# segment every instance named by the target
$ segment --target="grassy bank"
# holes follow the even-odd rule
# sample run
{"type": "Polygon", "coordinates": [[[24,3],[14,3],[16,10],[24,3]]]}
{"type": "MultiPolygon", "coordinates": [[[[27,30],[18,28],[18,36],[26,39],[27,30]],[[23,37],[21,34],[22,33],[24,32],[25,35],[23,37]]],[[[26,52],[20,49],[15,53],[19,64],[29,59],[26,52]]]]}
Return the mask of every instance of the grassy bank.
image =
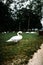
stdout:
{"type": "MultiPolygon", "coordinates": [[[[33,34],[29,33],[31,34],[22,33],[23,38],[20,42],[16,43],[12,42],[13,43],[7,43],[6,40],[7,40],[14,35],[16,35],[16,33],[11,33],[13,32],[4,34],[0,33],[0,62],[4,63],[2,62],[6,63],[3,65],[7,65],[7,63],[8,63],[14,62],[14,65],[24,65],[22,64],[26,65],[28,61],[32,56],[34,53],[35,52],[36,52],[38,48],[39,50],[41,43],[42,45],[43,40],[43,36],[39,36],[38,33],[33,34]],[[8,62],[8,61],[9,61],[10,62],[8,62]]],[[[9,64],[9,65],[10,65],[11,64],[9,64]]]]}

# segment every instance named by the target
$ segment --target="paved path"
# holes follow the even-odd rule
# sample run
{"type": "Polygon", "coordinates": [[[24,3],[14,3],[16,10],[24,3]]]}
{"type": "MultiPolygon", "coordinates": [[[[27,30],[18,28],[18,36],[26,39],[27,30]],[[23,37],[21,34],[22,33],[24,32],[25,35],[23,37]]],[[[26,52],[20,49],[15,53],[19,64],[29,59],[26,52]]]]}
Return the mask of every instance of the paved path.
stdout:
{"type": "Polygon", "coordinates": [[[43,43],[40,48],[42,49],[40,49],[35,53],[34,54],[32,59],[30,59],[28,64],[26,65],[43,65],[43,43]]]}

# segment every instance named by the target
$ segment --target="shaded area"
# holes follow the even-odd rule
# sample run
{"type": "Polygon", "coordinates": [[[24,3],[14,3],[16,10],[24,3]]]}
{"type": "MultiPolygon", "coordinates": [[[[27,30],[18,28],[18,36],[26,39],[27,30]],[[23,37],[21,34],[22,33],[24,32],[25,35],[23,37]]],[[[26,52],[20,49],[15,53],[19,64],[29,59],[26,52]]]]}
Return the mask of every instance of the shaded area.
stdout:
{"type": "Polygon", "coordinates": [[[27,29],[38,28],[39,30],[42,26],[40,22],[40,16],[36,15],[38,14],[33,14],[33,11],[29,9],[24,8],[18,11],[17,11],[16,15],[17,13],[17,18],[16,20],[14,16],[14,18],[15,20],[12,19],[11,14],[10,12],[9,14],[9,9],[7,5],[4,5],[1,1],[0,4],[0,32],[5,31],[19,31],[17,30],[27,31],[27,29]]]}

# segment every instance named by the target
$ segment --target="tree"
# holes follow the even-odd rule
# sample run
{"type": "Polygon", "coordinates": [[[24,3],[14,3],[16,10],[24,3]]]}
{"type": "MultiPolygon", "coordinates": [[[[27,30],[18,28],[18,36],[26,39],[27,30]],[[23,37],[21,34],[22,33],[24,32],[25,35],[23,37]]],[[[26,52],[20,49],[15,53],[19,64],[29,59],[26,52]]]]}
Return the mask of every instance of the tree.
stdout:
{"type": "Polygon", "coordinates": [[[6,22],[5,21],[8,14],[8,9],[6,5],[4,5],[1,1],[0,4],[0,31],[5,29],[5,26],[6,22]]]}
{"type": "MultiPolygon", "coordinates": [[[[10,13],[12,18],[15,19],[17,15],[18,10],[23,9],[21,8],[26,8],[33,11],[33,13],[39,15],[41,18],[41,12],[42,4],[41,0],[16,0],[18,1],[14,0],[6,0],[6,3],[4,3],[8,6],[9,12],[10,13]]],[[[5,0],[2,0],[3,4],[5,0]]]]}
{"type": "MultiPolygon", "coordinates": [[[[32,10],[32,13],[36,15],[36,17],[37,15],[40,21],[42,15],[41,14],[41,10],[42,4],[40,0],[28,0],[26,1],[23,0],[15,2],[18,4],[15,4],[14,9],[12,11],[12,18],[15,19],[17,18],[18,11],[22,9],[23,8],[30,9],[28,10],[29,12],[30,13],[28,19],[29,17],[28,24],[28,30],[29,28],[30,20],[31,14],[30,16],[32,10]],[[15,8],[15,10],[17,11],[13,12],[15,8]],[[27,3],[27,4],[26,5],[26,3],[27,3]]],[[[27,13],[27,12],[28,11],[24,12],[27,13]]],[[[19,28],[20,30],[20,25],[19,28]]],[[[40,22],[39,21],[39,23],[40,23],[40,22]]],[[[19,22],[19,24],[20,24],[20,23],[19,22]]]]}
{"type": "Polygon", "coordinates": [[[40,19],[38,15],[33,14],[33,11],[29,9],[24,8],[22,9],[21,9],[17,15],[18,16],[17,19],[18,17],[17,21],[20,23],[20,27],[19,25],[20,29],[22,26],[22,29],[26,31],[27,30],[30,28],[33,29],[31,28],[36,28],[40,29],[42,27],[40,21],[40,19]]]}
{"type": "Polygon", "coordinates": [[[26,8],[22,8],[24,9],[19,10],[17,16],[17,20],[19,24],[19,29],[24,30],[22,31],[26,31],[28,27],[28,24],[29,12],[26,8]]]}
{"type": "MultiPolygon", "coordinates": [[[[16,1],[16,0],[6,0],[6,2],[4,3],[4,0],[1,0],[4,3],[4,5],[6,5],[8,7],[8,13],[9,13],[8,18],[10,17],[10,21],[12,18],[14,25],[10,23],[12,23],[12,21],[7,23],[8,26],[8,23],[9,23],[9,25],[11,24],[11,26],[9,26],[12,29],[11,26],[16,27],[16,28],[13,29],[19,29],[20,31],[21,27],[23,25],[23,29],[25,27],[25,22],[26,22],[26,26],[28,26],[28,30],[30,28],[30,23],[32,23],[31,19],[33,18],[33,23],[34,21],[36,22],[35,20],[37,19],[34,19],[34,15],[36,17],[37,16],[39,20],[41,19],[41,7],[42,7],[41,1],[40,0],[18,0],[16,1]],[[21,12],[23,13],[21,14],[21,12]],[[28,21],[28,23],[26,21],[28,21]],[[20,21],[22,21],[20,22],[20,21]],[[16,26],[15,25],[16,24],[16,26]],[[21,24],[23,24],[21,25],[21,24]],[[27,25],[27,24],[29,24],[27,25]],[[17,26],[17,25],[19,25],[17,26]],[[21,10],[21,11],[20,10],[21,10]],[[21,20],[20,20],[21,19],[21,20]],[[23,22],[23,23],[22,22],[23,22]],[[18,27],[18,28],[17,28],[18,27]]],[[[8,19],[7,22],[9,19],[8,19]]],[[[26,29],[27,27],[25,28],[26,29]]],[[[37,22],[38,22],[38,21],[37,22]]],[[[39,22],[40,23],[40,22],[39,22]]],[[[31,24],[32,25],[32,24],[31,24]]]]}
{"type": "Polygon", "coordinates": [[[11,23],[13,22],[14,23],[13,19],[11,18],[9,12],[8,11],[8,7],[4,4],[1,2],[0,3],[0,32],[2,31],[6,31],[10,30],[8,31],[14,30],[13,27],[14,29],[14,24],[11,23]]]}

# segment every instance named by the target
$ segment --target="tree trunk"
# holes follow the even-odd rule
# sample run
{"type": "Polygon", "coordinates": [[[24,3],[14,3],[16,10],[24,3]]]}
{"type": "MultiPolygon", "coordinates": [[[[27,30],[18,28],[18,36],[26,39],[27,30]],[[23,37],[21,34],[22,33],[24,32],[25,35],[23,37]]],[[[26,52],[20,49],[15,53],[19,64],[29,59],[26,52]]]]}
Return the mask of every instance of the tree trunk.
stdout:
{"type": "Polygon", "coordinates": [[[26,31],[29,31],[30,21],[30,17],[29,15],[28,26],[28,30],[26,31]]]}

